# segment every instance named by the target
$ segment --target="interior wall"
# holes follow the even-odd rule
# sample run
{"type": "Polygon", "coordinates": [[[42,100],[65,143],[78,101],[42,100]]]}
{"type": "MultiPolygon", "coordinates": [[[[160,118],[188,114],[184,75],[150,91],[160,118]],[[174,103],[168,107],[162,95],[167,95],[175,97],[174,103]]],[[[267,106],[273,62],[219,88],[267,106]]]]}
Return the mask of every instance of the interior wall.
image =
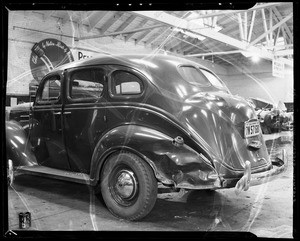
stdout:
{"type": "Polygon", "coordinates": [[[120,37],[113,38],[111,37],[97,38],[86,40],[74,41],[72,36],[79,37],[84,36],[99,35],[100,33],[94,30],[89,32],[87,26],[80,25],[71,21],[67,21],[62,23],[56,19],[51,17],[44,19],[42,15],[25,11],[11,11],[9,14],[8,39],[8,65],[7,94],[16,95],[29,95],[29,83],[34,79],[30,67],[32,48],[34,44],[49,38],[53,38],[58,40],[68,46],[73,56],[75,61],[95,56],[99,54],[109,54],[150,53],[154,51],[142,45],[137,45],[133,42],[125,41],[120,37]]]}
{"type": "Polygon", "coordinates": [[[264,99],[273,103],[276,104],[280,101],[287,102],[293,102],[294,85],[293,68],[285,65],[285,72],[283,78],[275,77],[272,74],[272,65],[271,61],[260,60],[260,62],[247,66],[240,67],[234,66],[227,68],[227,76],[224,76],[224,80],[230,90],[233,94],[237,94],[247,98],[252,97],[264,99]]]}
{"type": "Polygon", "coordinates": [[[246,65],[236,66],[222,66],[215,64],[210,61],[203,60],[198,58],[190,58],[193,60],[201,64],[215,72],[225,83],[231,92],[246,98],[252,97],[266,100],[275,104],[278,104],[279,101],[288,102],[293,102],[294,84],[293,67],[285,65],[285,72],[283,78],[275,77],[272,74],[272,65],[271,61],[263,60],[262,59],[257,63],[250,63],[246,65]]]}
{"type": "MultiPolygon", "coordinates": [[[[8,71],[7,94],[20,95],[29,95],[29,90],[28,85],[33,79],[30,67],[30,63],[31,49],[35,43],[47,38],[55,38],[61,41],[69,47],[75,60],[92,57],[100,53],[108,54],[149,53],[157,52],[142,45],[137,45],[133,42],[126,42],[120,36],[114,37],[96,38],[88,40],[73,41],[73,37],[91,36],[100,33],[94,30],[89,32],[87,27],[67,20],[63,22],[51,17],[46,18],[42,15],[37,13],[32,14],[27,11],[11,11],[9,14],[8,57],[8,71]]],[[[233,94],[237,94],[246,97],[258,97],[276,103],[280,100],[286,102],[293,102],[293,68],[286,67],[285,78],[272,77],[272,67],[271,62],[262,60],[258,63],[240,67],[236,66],[221,66],[208,61],[197,58],[189,58],[195,61],[214,71],[227,85],[233,94]]]]}

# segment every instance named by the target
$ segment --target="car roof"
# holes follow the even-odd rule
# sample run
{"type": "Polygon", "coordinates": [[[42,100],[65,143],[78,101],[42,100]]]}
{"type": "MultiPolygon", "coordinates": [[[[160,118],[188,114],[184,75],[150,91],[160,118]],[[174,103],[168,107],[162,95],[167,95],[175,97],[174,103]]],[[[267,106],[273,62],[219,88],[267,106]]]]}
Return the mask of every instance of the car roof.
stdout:
{"type": "Polygon", "coordinates": [[[209,69],[196,62],[180,57],[161,54],[135,54],[113,55],[102,55],[97,56],[79,61],[76,61],[63,65],[48,73],[47,76],[54,74],[63,72],[65,70],[76,68],[92,66],[109,65],[121,65],[126,67],[133,68],[141,73],[161,92],[165,95],[174,94],[175,98],[186,98],[187,94],[189,94],[204,91],[219,91],[215,87],[211,86],[207,88],[196,86],[183,79],[182,75],[178,72],[178,66],[193,66],[208,70],[209,72],[209,69]],[[184,92],[180,92],[183,88],[184,92]]]}
{"type": "Polygon", "coordinates": [[[161,54],[124,54],[116,55],[100,54],[93,57],[82,60],[76,61],[62,65],[55,69],[54,72],[79,67],[91,66],[109,64],[124,65],[130,67],[138,67],[139,70],[144,69],[154,69],[159,67],[163,67],[166,65],[178,64],[187,65],[196,65],[202,68],[207,69],[207,68],[198,63],[184,58],[173,56],[161,54]]]}

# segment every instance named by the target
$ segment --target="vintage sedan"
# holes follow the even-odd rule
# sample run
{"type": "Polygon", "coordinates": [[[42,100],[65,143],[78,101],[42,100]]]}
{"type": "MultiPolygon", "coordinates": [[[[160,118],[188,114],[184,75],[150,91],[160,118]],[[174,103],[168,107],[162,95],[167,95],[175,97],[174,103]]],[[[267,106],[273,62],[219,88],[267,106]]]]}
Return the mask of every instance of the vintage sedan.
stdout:
{"type": "Polygon", "coordinates": [[[93,186],[96,194],[101,195],[107,207],[115,216],[130,220],[137,220],[143,218],[153,209],[157,196],[158,182],[168,187],[186,189],[205,189],[236,188],[237,193],[259,183],[268,181],[274,176],[284,170],[286,166],[285,150],[280,160],[270,160],[255,111],[251,105],[241,97],[232,95],[222,81],[211,71],[195,62],[181,58],[163,55],[121,55],[119,56],[101,56],[61,66],[53,70],[43,78],[37,90],[36,98],[31,109],[28,137],[15,121],[7,122],[7,131],[8,172],[12,173],[14,166],[19,172],[39,175],[77,182],[93,186]]]}

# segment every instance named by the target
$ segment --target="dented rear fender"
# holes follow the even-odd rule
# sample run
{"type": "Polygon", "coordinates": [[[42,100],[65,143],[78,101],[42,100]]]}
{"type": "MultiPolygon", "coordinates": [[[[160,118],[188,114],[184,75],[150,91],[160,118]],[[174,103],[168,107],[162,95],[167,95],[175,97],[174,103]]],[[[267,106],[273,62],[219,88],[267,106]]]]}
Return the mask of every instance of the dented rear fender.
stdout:
{"type": "Polygon", "coordinates": [[[147,127],[135,125],[124,125],[115,128],[106,133],[100,140],[97,145],[92,158],[91,171],[91,177],[92,183],[96,184],[100,177],[101,168],[108,156],[114,152],[128,150],[133,152],[143,158],[152,168],[157,179],[161,182],[167,185],[171,185],[182,188],[203,189],[201,188],[215,187],[215,183],[219,180],[216,172],[210,161],[205,158],[202,154],[197,152],[183,142],[177,140],[165,134],[153,129],[147,127]]]}

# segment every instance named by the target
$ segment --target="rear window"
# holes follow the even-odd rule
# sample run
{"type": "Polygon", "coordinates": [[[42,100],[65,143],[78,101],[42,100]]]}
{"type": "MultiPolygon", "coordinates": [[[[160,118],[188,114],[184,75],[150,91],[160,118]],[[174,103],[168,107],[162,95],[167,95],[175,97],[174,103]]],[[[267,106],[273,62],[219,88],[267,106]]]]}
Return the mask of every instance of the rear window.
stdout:
{"type": "Polygon", "coordinates": [[[188,82],[192,84],[203,86],[207,86],[211,85],[211,84],[203,73],[199,69],[192,66],[180,66],[178,70],[182,77],[188,82]]]}
{"type": "Polygon", "coordinates": [[[126,95],[138,95],[142,93],[143,89],[142,81],[135,75],[129,72],[125,71],[117,71],[113,73],[112,78],[112,83],[111,90],[113,95],[121,95],[119,96],[126,95]]]}
{"type": "Polygon", "coordinates": [[[220,88],[224,87],[222,83],[215,75],[208,71],[203,69],[201,69],[201,71],[210,82],[213,85],[217,87],[222,87],[220,88]]]}
{"type": "Polygon", "coordinates": [[[180,66],[179,68],[179,72],[184,79],[189,83],[201,86],[208,86],[212,85],[219,88],[224,88],[224,87],[223,83],[219,80],[217,76],[216,76],[212,73],[204,69],[197,68],[192,66],[180,66]]]}

